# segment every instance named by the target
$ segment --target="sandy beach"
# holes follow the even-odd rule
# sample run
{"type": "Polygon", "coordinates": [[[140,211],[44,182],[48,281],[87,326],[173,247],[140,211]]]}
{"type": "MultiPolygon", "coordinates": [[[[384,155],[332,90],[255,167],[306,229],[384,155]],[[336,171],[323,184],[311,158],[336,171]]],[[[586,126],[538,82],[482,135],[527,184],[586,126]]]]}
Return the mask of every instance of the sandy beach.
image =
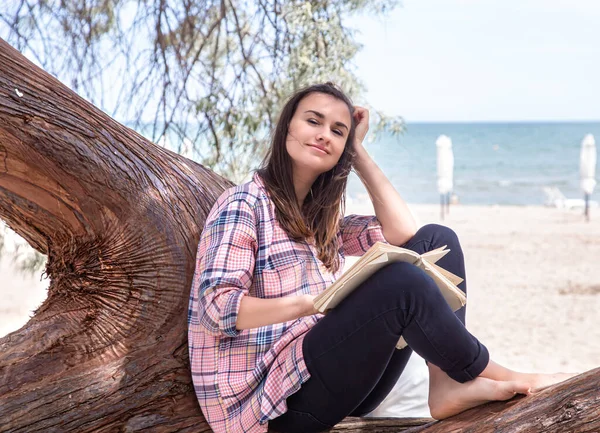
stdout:
{"type": "MultiPolygon", "coordinates": [[[[467,326],[489,348],[494,359],[508,367],[525,371],[551,372],[556,371],[585,371],[600,365],[600,213],[592,214],[592,222],[586,223],[579,211],[540,207],[472,206],[455,205],[444,223],[455,230],[461,239],[466,258],[469,296],[467,326]]],[[[40,281],[40,275],[24,276],[15,272],[6,257],[0,265],[0,336],[24,325],[32,311],[41,303],[45,295],[47,281],[40,281]]],[[[412,209],[421,224],[440,222],[438,205],[412,205],[412,209]]],[[[372,214],[370,202],[364,197],[347,204],[347,213],[372,214]]]]}

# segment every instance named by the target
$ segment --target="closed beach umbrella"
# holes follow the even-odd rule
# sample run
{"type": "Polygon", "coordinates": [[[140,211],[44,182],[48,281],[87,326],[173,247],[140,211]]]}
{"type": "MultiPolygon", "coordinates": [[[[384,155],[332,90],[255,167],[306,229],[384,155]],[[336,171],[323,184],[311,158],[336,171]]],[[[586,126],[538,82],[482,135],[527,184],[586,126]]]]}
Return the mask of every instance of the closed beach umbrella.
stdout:
{"type": "Polygon", "coordinates": [[[596,184],[595,173],[597,156],[594,136],[591,134],[587,134],[584,138],[582,142],[580,157],[580,184],[585,196],[585,215],[587,220],[589,221],[589,203],[590,195],[592,194],[596,184]]]}
{"type": "Polygon", "coordinates": [[[453,179],[454,159],[451,139],[445,135],[440,135],[436,141],[437,155],[437,185],[440,196],[441,212],[441,218],[444,219],[444,207],[446,207],[446,212],[449,212],[449,202],[450,194],[453,189],[453,179]]]}

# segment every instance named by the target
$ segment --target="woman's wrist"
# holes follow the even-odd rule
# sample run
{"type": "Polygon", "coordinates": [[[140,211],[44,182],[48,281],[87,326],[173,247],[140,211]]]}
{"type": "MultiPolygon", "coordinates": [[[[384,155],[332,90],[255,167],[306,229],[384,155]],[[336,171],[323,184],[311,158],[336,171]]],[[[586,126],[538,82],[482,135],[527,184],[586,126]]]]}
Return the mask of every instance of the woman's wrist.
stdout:
{"type": "Polygon", "coordinates": [[[255,328],[262,326],[286,322],[317,313],[314,307],[314,300],[315,296],[306,294],[301,295],[266,299],[249,296],[243,296],[240,302],[240,306],[236,322],[236,328],[239,330],[255,328]]]}
{"type": "Polygon", "coordinates": [[[299,313],[299,317],[309,316],[317,313],[317,312],[314,306],[314,300],[315,296],[311,295],[301,295],[297,297],[297,304],[299,313]]]}
{"type": "Polygon", "coordinates": [[[373,163],[372,159],[368,153],[361,144],[355,146],[355,156],[353,165],[355,169],[359,174],[367,169],[368,169],[369,164],[373,163]]]}

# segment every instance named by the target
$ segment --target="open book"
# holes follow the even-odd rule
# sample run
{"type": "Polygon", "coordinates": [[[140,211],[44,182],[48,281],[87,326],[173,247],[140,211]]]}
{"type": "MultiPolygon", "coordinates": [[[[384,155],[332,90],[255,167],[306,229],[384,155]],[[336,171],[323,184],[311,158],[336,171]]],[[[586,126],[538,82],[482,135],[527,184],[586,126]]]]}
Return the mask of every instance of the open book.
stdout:
{"type": "MultiPolygon", "coordinates": [[[[440,259],[450,251],[444,246],[421,255],[411,250],[383,243],[377,242],[334,283],[314,299],[315,308],[322,313],[337,306],[342,300],[377,270],[392,262],[402,261],[416,265],[428,274],[436,283],[445,299],[454,312],[466,304],[466,295],[456,286],[464,280],[435,264],[440,259]]],[[[407,346],[405,340],[401,337],[396,347],[400,349],[407,346]]]]}

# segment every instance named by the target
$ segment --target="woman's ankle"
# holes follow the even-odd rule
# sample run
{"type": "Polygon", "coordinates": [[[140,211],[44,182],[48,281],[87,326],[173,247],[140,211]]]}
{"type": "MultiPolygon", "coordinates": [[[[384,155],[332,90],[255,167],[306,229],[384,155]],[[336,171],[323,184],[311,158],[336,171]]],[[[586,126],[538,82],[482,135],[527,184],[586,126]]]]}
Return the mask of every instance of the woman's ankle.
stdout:
{"type": "Polygon", "coordinates": [[[524,383],[529,383],[533,392],[541,390],[553,385],[559,383],[577,375],[577,373],[556,373],[552,374],[534,373],[526,373],[514,371],[504,367],[490,360],[488,364],[480,376],[486,378],[499,381],[514,381],[524,383]]]}
{"type": "Polygon", "coordinates": [[[502,366],[490,359],[486,367],[479,376],[482,377],[498,381],[521,381],[527,379],[526,374],[515,371],[502,366]]]}

